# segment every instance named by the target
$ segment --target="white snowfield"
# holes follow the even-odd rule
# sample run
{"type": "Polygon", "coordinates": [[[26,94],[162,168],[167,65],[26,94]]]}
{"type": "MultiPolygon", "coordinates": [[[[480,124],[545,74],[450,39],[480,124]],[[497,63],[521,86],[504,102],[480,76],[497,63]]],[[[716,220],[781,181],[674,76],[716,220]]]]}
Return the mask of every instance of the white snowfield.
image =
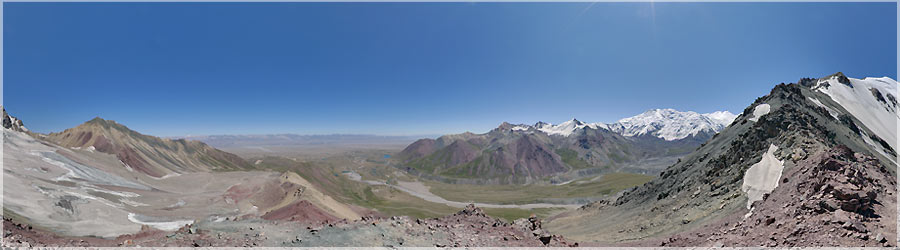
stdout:
{"type": "Polygon", "coordinates": [[[771,192],[777,187],[782,174],[784,162],[779,160],[774,156],[774,152],[778,150],[778,146],[771,145],[763,155],[761,160],[750,167],[745,173],[741,190],[748,196],[747,207],[749,210],[753,202],[761,200],[764,195],[771,192]]]}
{"type": "Polygon", "coordinates": [[[533,126],[525,125],[515,125],[510,129],[514,131],[526,131],[533,129],[543,132],[549,135],[570,136],[580,129],[604,129],[630,137],[635,136],[650,135],[670,141],[683,139],[689,136],[695,136],[702,132],[710,132],[715,133],[732,123],[737,116],[727,111],[719,111],[702,114],[690,111],[684,112],[671,109],[653,109],[632,117],[622,119],[612,125],[599,122],[593,123],[586,123],[573,119],[556,125],[540,122],[533,126]]]}
{"type": "Polygon", "coordinates": [[[849,78],[852,86],[840,83],[836,76],[828,79],[823,79],[818,82],[814,89],[827,95],[863,124],[867,128],[889,144],[896,150],[897,146],[897,126],[899,117],[897,111],[898,82],[888,77],[874,78],[870,77],[862,79],[849,78]],[[881,98],[876,96],[880,94],[881,98]]]}

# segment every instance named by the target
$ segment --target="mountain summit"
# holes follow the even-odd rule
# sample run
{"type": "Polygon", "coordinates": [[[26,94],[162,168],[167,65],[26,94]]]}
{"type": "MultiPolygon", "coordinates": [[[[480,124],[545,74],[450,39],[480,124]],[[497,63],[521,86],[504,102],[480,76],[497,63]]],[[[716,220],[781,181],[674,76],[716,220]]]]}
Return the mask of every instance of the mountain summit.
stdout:
{"type": "Polygon", "coordinates": [[[45,139],[66,147],[79,148],[90,148],[101,152],[113,154],[130,170],[140,172],[158,178],[172,174],[178,174],[186,172],[239,169],[249,168],[251,166],[238,156],[213,148],[201,142],[181,139],[173,140],[140,134],[112,120],[107,120],[97,117],[78,126],[61,132],[48,134],[45,139]]]}

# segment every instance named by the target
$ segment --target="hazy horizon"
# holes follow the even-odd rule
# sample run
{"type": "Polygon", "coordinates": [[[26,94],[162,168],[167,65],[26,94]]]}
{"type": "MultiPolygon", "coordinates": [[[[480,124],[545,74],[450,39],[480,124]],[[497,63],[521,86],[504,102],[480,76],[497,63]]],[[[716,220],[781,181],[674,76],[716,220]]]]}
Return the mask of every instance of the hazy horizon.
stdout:
{"type": "Polygon", "coordinates": [[[611,122],[660,107],[702,113],[724,110],[737,114],[780,82],[794,82],[803,77],[823,77],[839,71],[852,78],[883,77],[897,78],[897,26],[896,3],[348,3],[22,3],[5,3],[3,104],[31,130],[44,133],[62,131],[98,116],[116,121],[142,133],[159,136],[283,134],[315,135],[350,134],[397,136],[435,135],[466,132],[483,133],[503,122],[532,124],[537,121],[557,123],[574,118],[587,122],[611,122]]]}

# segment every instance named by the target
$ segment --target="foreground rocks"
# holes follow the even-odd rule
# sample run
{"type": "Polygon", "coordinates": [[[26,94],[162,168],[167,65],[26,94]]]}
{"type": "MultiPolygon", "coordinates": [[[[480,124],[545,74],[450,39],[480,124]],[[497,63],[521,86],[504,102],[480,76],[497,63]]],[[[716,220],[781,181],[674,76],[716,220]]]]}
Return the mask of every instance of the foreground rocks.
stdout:
{"type": "MultiPolygon", "coordinates": [[[[843,146],[836,146],[806,158],[784,172],[777,188],[761,200],[754,203],[750,211],[744,209],[725,218],[690,231],[663,238],[622,244],[638,246],[756,246],[779,247],[816,246],[896,246],[896,178],[874,158],[854,152],[843,146]]],[[[354,221],[311,222],[299,219],[295,213],[273,213],[271,220],[260,218],[232,218],[224,220],[201,220],[173,232],[166,232],[144,227],[140,232],[111,239],[88,237],[63,237],[8,218],[4,219],[3,247],[58,247],[195,246],[249,247],[258,246],[316,247],[327,246],[341,247],[366,246],[397,247],[510,247],[577,246],[581,245],[544,230],[542,219],[533,216],[508,222],[487,216],[481,208],[470,205],[457,213],[439,218],[415,219],[404,216],[387,218],[366,216],[354,221]]],[[[609,203],[598,203],[599,207],[609,203]]]]}
{"type": "Polygon", "coordinates": [[[214,247],[219,246],[244,247],[261,246],[364,246],[405,247],[409,246],[428,247],[465,247],[488,246],[502,247],[579,246],[562,237],[550,234],[541,227],[541,219],[534,216],[517,220],[511,223],[487,216],[480,208],[470,205],[458,213],[439,218],[425,219],[413,219],[405,216],[385,218],[367,216],[355,221],[342,220],[330,223],[316,223],[287,220],[264,220],[260,218],[251,218],[221,221],[199,221],[173,232],[166,232],[144,227],[140,232],[133,235],[123,235],[113,239],[86,237],[64,237],[4,218],[3,247],[63,247],[67,246],[84,247],[162,246],[214,247]]]}
{"type": "Polygon", "coordinates": [[[3,218],[3,233],[2,247],[145,247],[149,246],[162,247],[198,247],[202,246],[213,247],[244,246],[242,247],[259,246],[261,241],[254,237],[232,237],[221,237],[224,235],[201,230],[194,226],[189,225],[172,232],[161,231],[145,226],[137,234],[126,234],[112,239],[92,237],[65,237],[44,230],[36,229],[29,225],[15,222],[8,218],[3,218]]]}
{"type": "Polygon", "coordinates": [[[416,220],[416,223],[424,227],[431,232],[437,230],[449,233],[447,244],[434,244],[438,246],[463,247],[490,246],[578,246],[577,243],[566,241],[562,236],[549,234],[541,228],[541,220],[534,216],[516,220],[512,224],[485,215],[481,208],[470,205],[463,210],[453,215],[427,220],[416,220]]]}
{"type": "Polygon", "coordinates": [[[853,152],[845,146],[840,145],[800,161],[794,168],[786,170],[778,187],[761,201],[757,201],[747,215],[736,214],[721,221],[693,231],[676,235],[647,245],[668,246],[756,246],[779,247],[810,246],[850,246],[889,247],[896,246],[897,233],[896,178],[875,159],[869,156],[853,152]]]}

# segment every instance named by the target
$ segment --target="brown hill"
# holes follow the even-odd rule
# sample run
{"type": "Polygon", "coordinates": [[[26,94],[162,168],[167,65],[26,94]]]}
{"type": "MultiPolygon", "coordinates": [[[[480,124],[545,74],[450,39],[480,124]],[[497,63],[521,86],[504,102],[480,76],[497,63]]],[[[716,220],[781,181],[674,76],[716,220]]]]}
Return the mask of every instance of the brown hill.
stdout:
{"type": "Polygon", "coordinates": [[[45,139],[66,147],[91,148],[100,152],[113,154],[131,169],[155,177],[160,177],[174,173],[220,171],[234,170],[251,168],[250,164],[237,156],[211,147],[201,142],[181,139],[173,140],[150,136],[141,134],[113,121],[96,118],[76,127],[65,130],[61,132],[49,134],[45,139]]]}

